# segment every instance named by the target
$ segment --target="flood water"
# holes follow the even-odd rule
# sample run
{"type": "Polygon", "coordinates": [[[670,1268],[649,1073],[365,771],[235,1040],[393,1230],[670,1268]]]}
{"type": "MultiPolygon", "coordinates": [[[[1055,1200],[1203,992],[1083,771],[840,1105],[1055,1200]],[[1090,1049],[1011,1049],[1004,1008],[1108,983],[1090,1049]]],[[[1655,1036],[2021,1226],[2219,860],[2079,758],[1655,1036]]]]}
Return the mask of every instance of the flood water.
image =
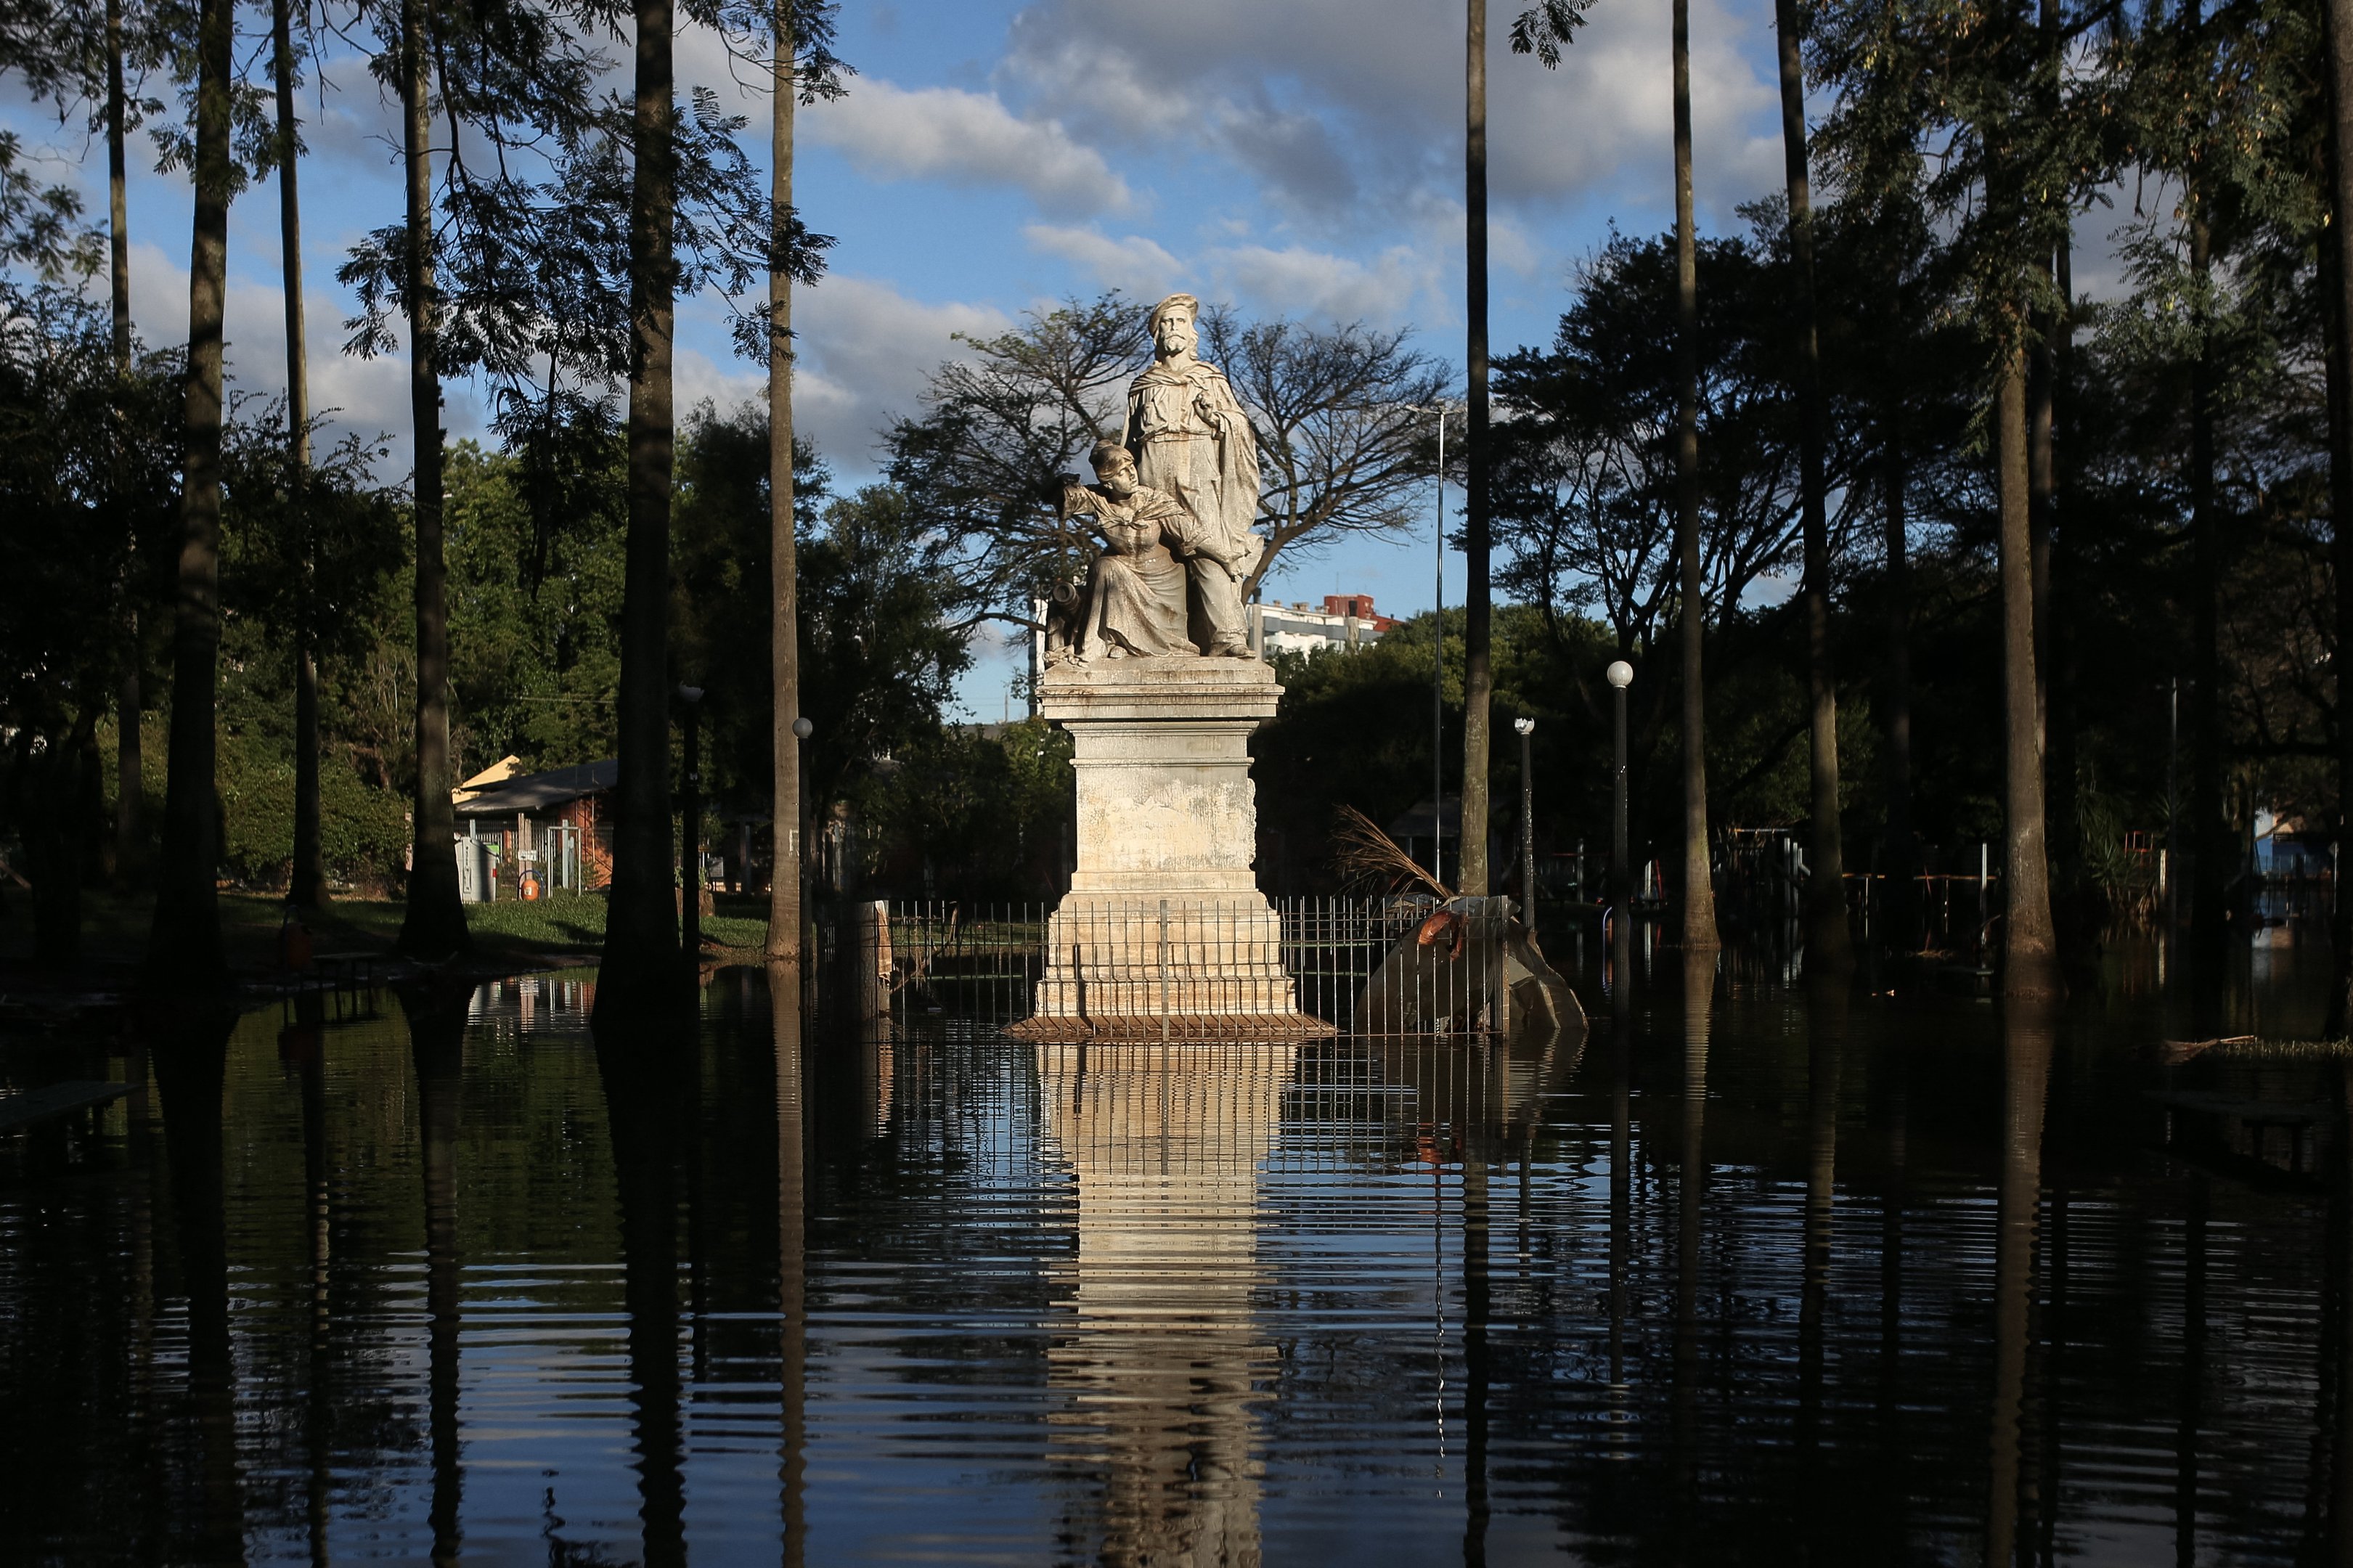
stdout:
{"type": "MultiPolygon", "coordinates": [[[[160,1081],[63,1151],[28,1144],[0,1166],[0,1561],[34,1563],[2337,1563],[2353,1542],[2353,1203],[2335,1056],[2255,1047],[2167,1052],[2194,1028],[2143,951],[2054,1019],[1944,993],[1810,994],[1775,963],[1730,954],[1713,974],[1656,953],[1614,1000],[1588,974],[1588,1035],[1509,1049],[1454,1041],[1050,1047],[924,1014],[881,1039],[801,1032],[756,971],[722,971],[695,1027],[596,1045],[586,972],[379,997],[374,1014],[148,1019],[104,1070],[160,1081]]],[[[2314,1033],[2326,949],[2241,952],[2217,1032],[2314,1033]]],[[[89,1070],[21,1042],[2,1059],[14,1084],[89,1070]]]]}

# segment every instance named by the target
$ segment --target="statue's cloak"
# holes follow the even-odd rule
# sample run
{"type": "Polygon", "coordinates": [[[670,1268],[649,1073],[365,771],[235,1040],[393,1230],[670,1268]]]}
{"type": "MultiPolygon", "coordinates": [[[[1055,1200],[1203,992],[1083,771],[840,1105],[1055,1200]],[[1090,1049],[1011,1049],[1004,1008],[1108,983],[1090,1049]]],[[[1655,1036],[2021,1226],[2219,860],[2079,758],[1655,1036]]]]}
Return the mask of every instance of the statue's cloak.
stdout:
{"type": "Polygon", "coordinates": [[[1231,563],[1238,578],[1254,568],[1263,542],[1250,529],[1259,510],[1261,477],[1254,433],[1226,377],[1215,366],[1195,361],[1177,368],[1157,361],[1136,376],[1130,388],[1126,443],[1135,455],[1141,484],[1176,498],[1196,520],[1200,548],[1231,563]]]}

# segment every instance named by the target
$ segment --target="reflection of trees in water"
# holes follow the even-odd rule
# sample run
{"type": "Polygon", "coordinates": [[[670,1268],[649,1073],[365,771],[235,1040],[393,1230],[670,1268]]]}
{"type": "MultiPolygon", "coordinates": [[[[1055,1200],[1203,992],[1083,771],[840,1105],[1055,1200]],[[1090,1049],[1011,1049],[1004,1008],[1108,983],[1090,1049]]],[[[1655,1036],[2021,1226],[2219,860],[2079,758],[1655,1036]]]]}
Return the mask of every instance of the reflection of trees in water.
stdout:
{"type": "MultiPolygon", "coordinates": [[[[764,1458],[776,1411],[778,1534],[795,1551],[809,1433],[869,1456],[861,1422],[988,1448],[976,1485],[1039,1488],[1033,1447],[1003,1471],[1004,1435],[1050,1400],[1052,1469],[1080,1557],[1255,1539],[1272,1521],[1256,1466],[1297,1462],[1322,1478],[1429,1417],[1433,1369],[1443,1369],[1448,1441],[1440,1557],[1476,1539],[1478,1501],[1453,1489],[1485,1476],[1497,1541],[1539,1510],[1599,1560],[1976,1561],[1997,1528],[2016,1557],[2062,1558],[2098,1536],[2139,1557],[2337,1559],[2353,1508],[2353,1170],[2332,1142],[2324,1180],[2274,1188],[2153,1156],[2144,1058],[2049,1043],[1857,999],[1840,1050],[1829,1009],[1718,979],[1707,1024],[1704,1100],[1683,1089],[1696,1018],[1642,989],[1642,1026],[1538,1068],[1455,1041],[1418,1057],[1350,1041],[1303,1047],[1263,1103],[1229,1086],[1224,1100],[1127,1101],[1121,1125],[1174,1124],[1089,1158],[1168,1160],[1171,1212],[1151,1211],[1158,1164],[1121,1186],[1061,1179],[1077,1063],[944,1032],[812,1047],[799,1106],[772,1016],[740,1010],[703,1035],[661,1173],[625,1137],[626,1195],[606,1151],[606,1099],[582,1043],[491,1015],[468,1027],[459,1094],[425,1009],[324,1030],[318,1055],[279,1063],[280,1010],[243,1019],[208,1085],[170,1063],[153,1160],[0,1191],[0,1518],[66,1560],[161,1560],[206,1538],[282,1559],[336,1531],[422,1559],[464,1484],[470,1558],[499,1530],[496,1477],[455,1470],[457,1266],[530,1257],[533,1312],[576,1321],[613,1311],[621,1281],[594,1265],[684,1260],[652,1312],[631,1293],[630,1384],[566,1407],[637,1437],[647,1493],[573,1466],[548,1482],[552,1518],[648,1509],[658,1552],[681,1484],[750,1426],[764,1458]],[[813,1407],[794,1290],[839,1314],[828,1342],[890,1368],[891,1398],[813,1407]],[[1335,1290],[1310,1248],[1357,1227],[1441,1251],[1367,1264],[1335,1290]],[[1390,1331],[1324,1333],[1320,1309],[1369,1287],[1389,1304],[1390,1331]],[[668,1247],[621,1230],[648,1175],[672,1194],[668,1247]],[[1189,1123],[1255,1156],[1181,1184],[1189,1123]],[[1422,1315],[1434,1278],[1448,1332],[1435,1354],[1422,1315]],[[2048,1094],[2039,1145],[2023,1096],[2048,1094]],[[781,1391],[747,1418],[751,1384],[781,1391]]],[[[500,1376],[474,1336],[516,1331],[468,1273],[468,1378],[500,1376]]],[[[548,1539],[551,1561],[638,1557],[634,1531],[596,1525],[601,1549],[548,1539]]],[[[563,1327],[529,1348],[560,1373],[579,1369],[563,1327]]],[[[1091,1049],[1088,1094],[1106,1092],[1110,1058],[1091,1049]]],[[[1367,1493],[1366,1517],[1414,1504],[1367,1493]]]]}
{"type": "Polygon", "coordinates": [[[645,1022],[598,1030],[597,1046],[618,1192],[634,1460],[638,1483],[644,1563],[665,1568],[684,1563],[684,1435],[681,1415],[678,1291],[681,1160],[691,1157],[699,1074],[691,1021],[645,1022]]]}
{"type": "Polygon", "coordinates": [[[800,973],[797,964],[773,963],[767,973],[776,1114],[778,1258],[777,1280],[780,1506],[785,1568],[801,1568],[806,1562],[807,1404],[807,1332],[805,1074],[800,973]]]}
{"type": "Polygon", "coordinates": [[[1261,1465],[1254,1454],[1253,1391],[1274,1356],[1264,1328],[1252,1321],[1252,1295],[1262,1280],[1257,1257],[1260,1165],[1274,1144],[1295,1046],[1039,1046],[1046,1144],[1075,1174],[1076,1255],[1056,1271],[1067,1316],[1049,1354],[1049,1386],[1065,1396],[1050,1409],[1057,1456],[1101,1479],[1097,1518],[1069,1521],[1106,1564],[1257,1563],[1261,1465]]]}
{"type": "Polygon", "coordinates": [[[1824,1484],[1826,1320],[1830,1306],[1833,1209],[1836,1187],[1839,1116],[1849,997],[1849,977],[1834,972],[1810,979],[1806,1182],[1803,1226],[1803,1272],[1799,1310],[1798,1441],[1802,1505],[1810,1555],[1820,1556],[1827,1546],[1830,1498],[1824,1484]]]}
{"type": "Polygon", "coordinates": [[[1715,980],[1715,953],[1699,949],[1683,954],[1683,1048],[1680,1090],[1681,1127],[1677,1187],[1677,1258],[1674,1275],[1672,1460],[1678,1534],[1686,1533],[1699,1522],[1697,1417],[1701,1374],[1699,1283],[1707,1169],[1704,1150],[1708,1063],[1715,980]]]}
{"type": "Polygon", "coordinates": [[[1995,1245],[1993,1383],[1985,1560],[1988,1564],[2010,1564],[2019,1548],[2021,1507],[2033,1508],[2032,1476],[2023,1466],[2027,1361],[2034,1283],[2032,1276],[2041,1196],[2042,1147],[2052,1047],[2052,1007],[2037,1000],[2006,996],[2002,1002],[2003,1104],[1995,1245]]]}
{"type": "Polygon", "coordinates": [[[172,1424],[167,1474],[176,1492],[171,1554],[188,1561],[212,1563],[243,1561],[246,1517],[237,1439],[237,1369],[231,1326],[223,1097],[227,1045],[236,1019],[232,1010],[198,1005],[185,1007],[171,1020],[156,1055],[185,1311],[184,1416],[172,1424]]]}
{"type": "Polygon", "coordinates": [[[461,1288],[459,1228],[458,1150],[468,1001],[473,986],[440,978],[418,983],[401,990],[417,1079],[425,1228],[427,1370],[427,1426],[432,1478],[428,1520],[435,1563],[455,1563],[460,1549],[462,1489],[459,1419],[461,1288]]]}

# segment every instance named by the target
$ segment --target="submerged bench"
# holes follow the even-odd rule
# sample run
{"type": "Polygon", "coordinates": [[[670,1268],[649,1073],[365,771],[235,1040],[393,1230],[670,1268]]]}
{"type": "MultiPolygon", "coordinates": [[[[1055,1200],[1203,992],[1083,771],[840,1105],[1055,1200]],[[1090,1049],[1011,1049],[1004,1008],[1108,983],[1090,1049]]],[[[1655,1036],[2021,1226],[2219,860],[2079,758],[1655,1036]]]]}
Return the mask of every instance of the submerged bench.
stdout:
{"type": "Polygon", "coordinates": [[[103,1080],[69,1080],[0,1098],[0,1132],[19,1131],[91,1107],[104,1105],[131,1093],[131,1085],[103,1080]]]}

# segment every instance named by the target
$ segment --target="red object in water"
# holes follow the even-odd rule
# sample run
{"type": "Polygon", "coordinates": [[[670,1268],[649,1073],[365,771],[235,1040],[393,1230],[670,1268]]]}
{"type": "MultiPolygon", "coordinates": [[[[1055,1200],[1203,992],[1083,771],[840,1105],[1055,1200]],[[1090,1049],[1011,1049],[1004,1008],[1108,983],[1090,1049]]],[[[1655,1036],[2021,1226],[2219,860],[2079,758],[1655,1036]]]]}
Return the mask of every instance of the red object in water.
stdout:
{"type": "Polygon", "coordinates": [[[1468,921],[1466,917],[1451,911],[1441,910],[1431,915],[1422,922],[1416,935],[1419,945],[1430,946],[1451,935],[1452,940],[1448,956],[1450,960],[1460,959],[1467,940],[1468,921]]]}

